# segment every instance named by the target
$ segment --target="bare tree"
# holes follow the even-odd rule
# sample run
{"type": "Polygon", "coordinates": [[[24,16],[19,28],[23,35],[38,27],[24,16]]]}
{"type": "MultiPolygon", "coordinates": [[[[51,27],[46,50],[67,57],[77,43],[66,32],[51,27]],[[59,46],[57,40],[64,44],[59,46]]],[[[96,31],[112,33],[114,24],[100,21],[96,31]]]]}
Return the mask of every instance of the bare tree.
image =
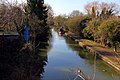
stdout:
{"type": "Polygon", "coordinates": [[[92,6],[91,3],[87,3],[89,4],[85,5],[85,10],[89,16],[91,14],[91,10],[92,6]]]}
{"type": "Polygon", "coordinates": [[[117,4],[110,2],[112,3],[109,3],[103,2],[99,4],[97,1],[93,1],[95,2],[88,3],[85,7],[85,11],[86,11],[88,15],[93,15],[93,13],[95,17],[96,15],[98,16],[101,15],[99,16],[104,15],[104,16],[107,15],[109,16],[119,14],[119,6],[117,4]]]}
{"type": "Polygon", "coordinates": [[[15,31],[16,30],[16,26],[14,24],[14,20],[19,26],[22,20],[22,14],[23,12],[20,6],[22,5],[18,5],[17,1],[12,2],[12,3],[6,0],[3,1],[1,0],[0,7],[0,27],[1,25],[0,29],[2,29],[6,31],[13,30],[15,31]]]}
{"type": "Polygon", "coordinates": [[[86,11],[88,15],[92,15],[96,16],[98,11],[99,6],[98,1],[94,1],[94,2],[89,3],[86,5],[85,6],[85,11],[86,11]]]}
{"type": "Polygon", "coordinates": [[[118,14],[119,14],[120,10],[119,12],[119,7],[116,3],[112,3],[111,1],[110,5],[109,3],[107,8],[109,12],[110,10],[111,14],[115,15],[118,14]]]}

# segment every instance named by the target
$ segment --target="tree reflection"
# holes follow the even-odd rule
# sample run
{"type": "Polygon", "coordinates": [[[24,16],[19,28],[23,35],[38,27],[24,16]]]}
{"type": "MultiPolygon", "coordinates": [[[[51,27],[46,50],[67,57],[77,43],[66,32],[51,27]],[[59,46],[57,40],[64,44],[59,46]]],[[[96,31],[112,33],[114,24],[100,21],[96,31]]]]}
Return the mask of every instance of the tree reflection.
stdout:
{"type": "Polygon", "coordinates": [[[83,49],[76,43],[78,42],[76,42],[72,39],[69,37],[65,37],[65,40],[68,46],[74,51],[80,51],[78,50],[83,49]]]}
{"type": "MultiPolygon", "coordinates": [[[[97,58],[95,59],[95,55],[94,54],[89,52],[85,49],[81,48],[78,44],[74,43],[76,42],[74,41],[68,37],[65,37],[66,42],[69,47],[74,51],[76,51],[78,56],[83,59],[85,59],[85,61],[91,65],[95,65],[97,70],[99,70],[101,73],[106,75],[107,76],[111,77],[112,78],[117,77],[115,78],[119,78],[119,76],[120,74],[118,73],[112,68],[105,63],[97,56],[97,58]],[[95,63],[94,60],[96,60],[95,63]],[[113,75],[114,74],[116,75],[113,75]]],[[[95,75],[98,76],[100,75],[95,75]]]]}
{"type": "Polygon", "coordinates": [[[47,59],[48,61],[47,54],[47,46],[49,46],[49,44],[47,43],[42,43],[41,41],[41,45],[37,48],[36,49],[34,53],[28,49],[26,49],[22,51],[19,50],[22,48],[21,42],[20,44],[19,40],[15,40],[11,41],[6,39],[2,40],[1,38],[0,47],[0,80],[41,80],[43,76],[44,70],[44,66],[48,65],[47,64],[47,59]]]}

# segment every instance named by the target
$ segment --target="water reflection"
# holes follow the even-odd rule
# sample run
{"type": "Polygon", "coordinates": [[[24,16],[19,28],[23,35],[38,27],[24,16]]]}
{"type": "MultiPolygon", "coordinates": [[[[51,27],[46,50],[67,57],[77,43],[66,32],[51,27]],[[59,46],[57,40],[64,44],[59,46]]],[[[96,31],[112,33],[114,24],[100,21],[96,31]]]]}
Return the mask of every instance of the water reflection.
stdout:
{"type": "Polygon", "coordinates": [[[76,51],[76,54],[79,55],[80,58],[85,59],[86,63],[89,64],[94,68],[95,68],[97,69],[93,69],[91,68],[92,71],[84,70],[84,68],[82,68],[85,72],[87,74],[91,76],[92,77],[93,77],[93,73],[92,75],[90,74],[95,72],[96,79],[94,80],[109,80],[107,79],[114,80],[120,80],[120,76],[119,78],[120,74],[120,73],[116,71],[114,71],[116,70],[112,68],[104,62],[97,57],[95,60],[95,56],[87,51],[86,49],[83,49],[71,39],[69,37],[65,37],[66,42],[69,47],[74,51],[76,51]],[[103,78],[101,77],[100,79],[101,74],[105,76],[107,76],[103,78]],[[94,71],[95,70],[97,71],[94,71]]]}
{"type": "Polygon", "coordinates": [[[29,49],[21,51],[20,50],[22,47],[21,43],[17,39],[12,41],[5,39],[4,40],[3,39],[1,43],[0,41],[1,46],[0,44],[0,80],[41,80],[43,76],[44,71],[44,67],[47,65],[48,59],[47,55],[49,44],[46,42],[41,42],[39,47],[36,48],[35,52],[29,50],[29,49]]]}

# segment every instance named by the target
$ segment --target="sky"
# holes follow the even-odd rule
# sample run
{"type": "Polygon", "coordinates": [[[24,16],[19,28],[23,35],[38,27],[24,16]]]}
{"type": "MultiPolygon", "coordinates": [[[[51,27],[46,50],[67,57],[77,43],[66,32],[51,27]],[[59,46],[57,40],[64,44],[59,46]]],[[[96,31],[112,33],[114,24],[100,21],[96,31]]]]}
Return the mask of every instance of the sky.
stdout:
{"type": "Polygon", "coordinates": [[[66,14],[68,15],[69,14],[74,10],[79,10],[81,12],[85,13],[84,7],[87,3],[95,1],[103,2],[107,2],[108,3],[113,2],[119,5],[120,5],[120,0],[44,0],[46,4],[47,2],[52,8],[55,14],[55,15],[66,14]]]}
{"type": "MultiPolygon", "coordinates": [[[[62,14],[66,14],[66,15],[70,14],[73,10],[78,10],[83,13],[85,13],[85,9],[84,8],[87,3],[95,1],[103,2],[107,2],[108,3],[113,2],[119,5],[120,8],[120,0],[44,0],[45,3],[49,4],[52,8],[55,14],[55,16],[62,14]]],[[[25,2],[28,0],[18,0],[18,2],[25,2]]],[[[15,0],[11,0],[13,1],[15,0]]]]}

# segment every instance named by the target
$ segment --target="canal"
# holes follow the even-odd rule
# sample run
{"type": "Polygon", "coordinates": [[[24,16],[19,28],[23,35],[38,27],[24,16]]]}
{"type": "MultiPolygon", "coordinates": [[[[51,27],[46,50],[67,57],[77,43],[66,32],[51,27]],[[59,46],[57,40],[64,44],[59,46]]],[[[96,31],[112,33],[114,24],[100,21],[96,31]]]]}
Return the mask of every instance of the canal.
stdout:
{"type": "Polygon", "coordinates": [[[32,51],[28,49],[24,50],[25,49],[21,50],[22,46],[20,45],[19,40],[11,41],[4,39],[4,41],[1,41],[0,50],[0,80],[80,80],[79,77],[76,79],[75,79],[80,71],[82,71],[85,75],[87,77],[91,78],[91,80],[120,80],[120,73],[116,71],[109,66],[105,63],[99,59],[98,59],[93,55],[90,53],[88,53],[85,49],[79,48],[81,47],[77,44],[75,44],[75,42],[69,38],[64,36],[65,37],[58,35],[52,28],[51,33],[52,31],[52,36],[49,41],[50,42],[44,42],[40,41],[40,45],[35,47],[32,51]]]}
{"type": "MultiPolygon", "coordinates": [[[[49,52],[48,50],[46,57],[47,55],[47,63],[45,67],[44,65],[44,71],[42,75],[42,80],[74,80],[77,75],[77,71],[80,70],[88,77],[92,78],[90,79],[101,80],[120,80],[120,73],[117,72],[105,63],[102,61],[98,59],[94,58],[94,56],[93,56],[85,50],[79,47],[79,45],[75,44],[74,43],[71,39],[60,36],[52,29],[52,37],[50,42],[51,46],[50,49],[48,46],[49,52]]],[[[78,80],[80,79],[75,79],[78,80]]]]}

